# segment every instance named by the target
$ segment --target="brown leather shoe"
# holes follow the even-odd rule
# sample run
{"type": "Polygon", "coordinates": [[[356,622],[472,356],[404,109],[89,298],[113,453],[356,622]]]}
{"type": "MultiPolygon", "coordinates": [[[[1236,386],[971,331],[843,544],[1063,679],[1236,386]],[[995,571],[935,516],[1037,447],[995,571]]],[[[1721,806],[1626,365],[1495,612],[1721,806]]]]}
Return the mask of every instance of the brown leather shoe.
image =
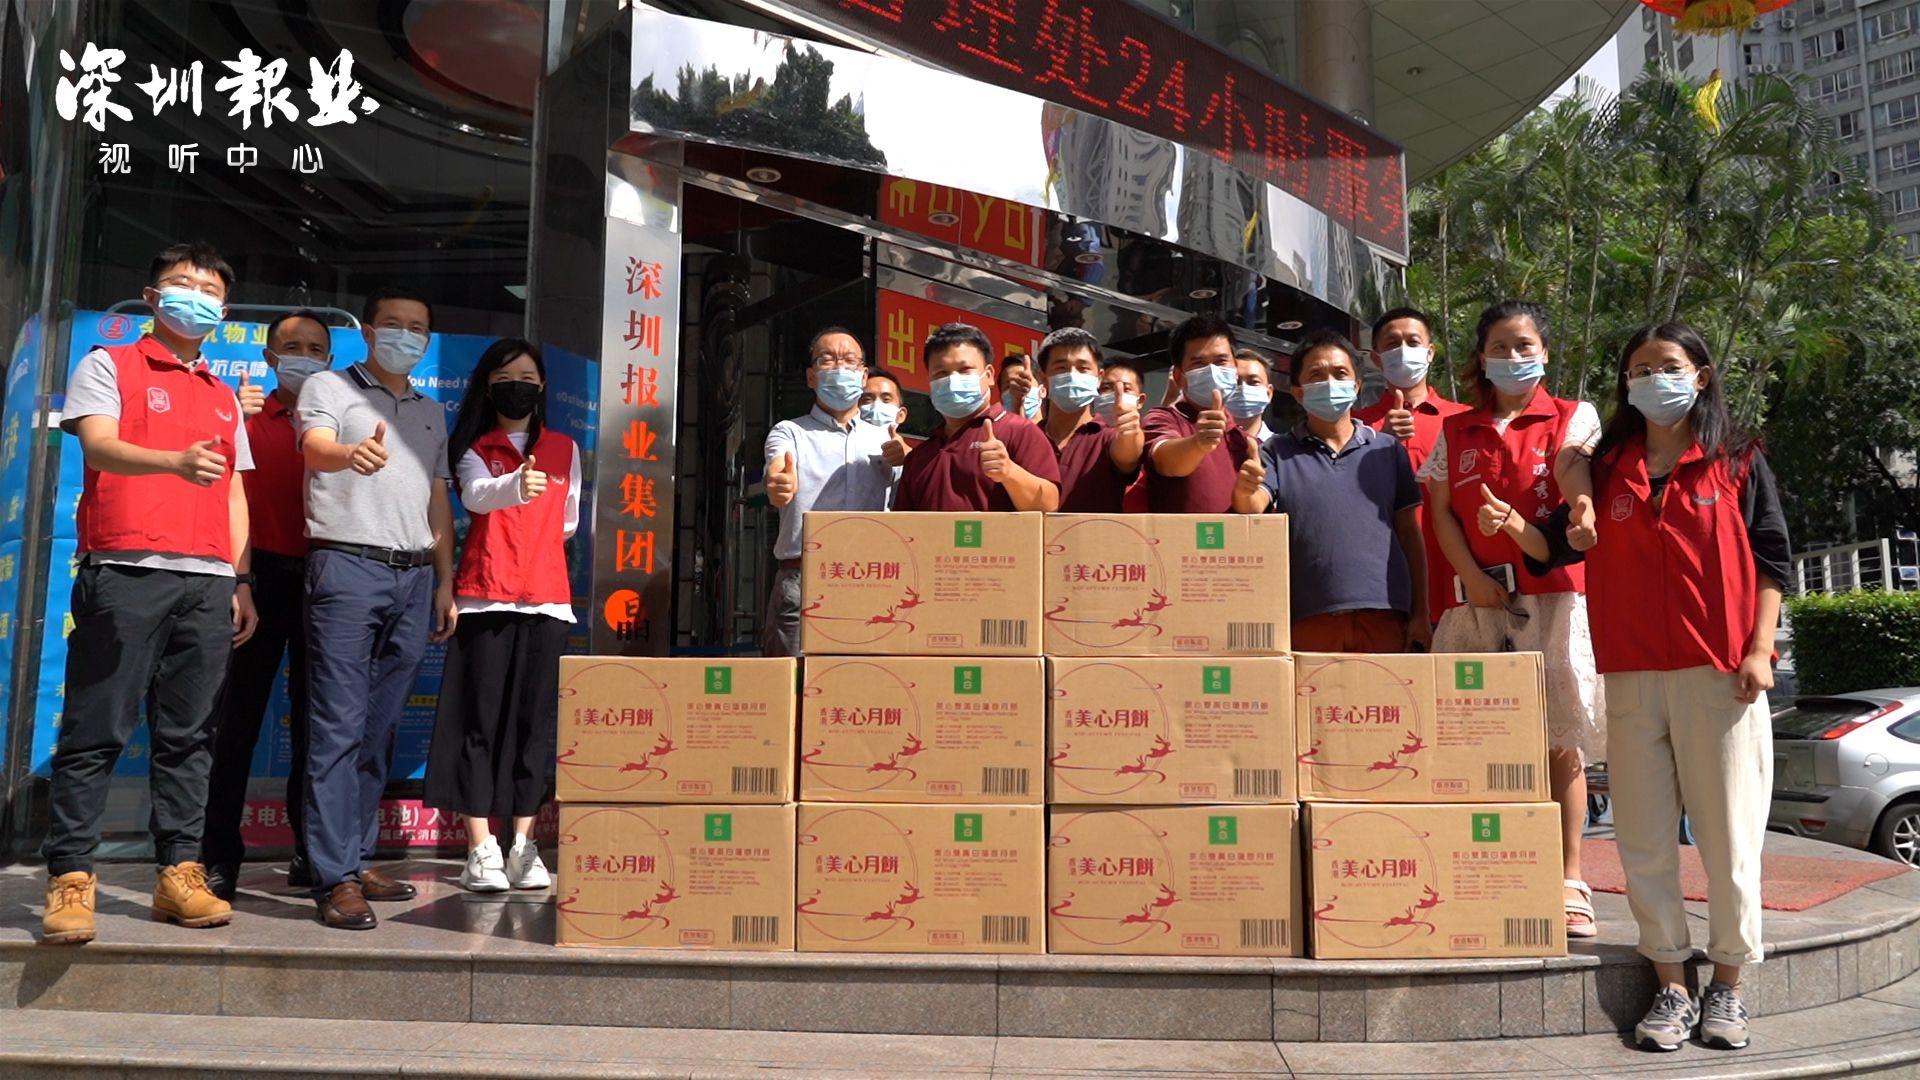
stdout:
{"type": "Polygon", "coordinates": [[[334,886],[325,898],[318,902],[318,919],[325,925],[332,928],[359,930],[373,929],[377,924],[377,917],[367,902],[359,882],[347,881],[334,886]]]}
{"type": "Polygon", "coordinates": [[[365,898],[370,901],[401,901],[414,899],[417,895],[417,889],[410,883],[393,877],[374,868],[365,868],[360,871],[360,881],[365,898]]]}

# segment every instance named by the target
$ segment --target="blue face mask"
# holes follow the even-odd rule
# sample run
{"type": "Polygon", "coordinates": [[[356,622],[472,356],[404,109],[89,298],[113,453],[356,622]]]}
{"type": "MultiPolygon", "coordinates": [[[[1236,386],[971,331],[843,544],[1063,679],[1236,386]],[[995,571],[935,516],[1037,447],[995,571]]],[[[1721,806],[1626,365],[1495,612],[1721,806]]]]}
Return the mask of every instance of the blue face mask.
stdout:
{"type": "Polygon", "coordinates": [[[1186,398],[1197,409],[1211,409],[1213,394],[1217,392],[1226,397],[1239,385],[1237,371],[1232,365],[1211,364],[1185,371],[1183,385],[1186,398]]]}
{"type": "Polygon", "coordinates": [[[1002,404],[1007,411],[1019,413],[1031,421],[1037,419],[1041,412],[1042,404],[1039,395],[1030,391],[1023,400],[1016,401],[1013,390],[1003,391],[1002,404]]]}
{"type": "Polygon", "coordinates": [[[1050,398],[1062,408],[1071,412],[1078,412],[1092,404],[1099,396],[1099,379],[1095,375],[1078,371],[1070,371],[1051,377],[1048,384],[1050,398]]]}
{"type": "Polygon", "coordinates": [[[1302,407],[1312,416],[1325,422],[1336,421],[1350,410],[1357,396],[1357,383],[1349,380],[1327,380],[1303,385],[1302,407]]]}
{"type": "Polygon", "coordinates": [[[1380,353],[1379,358],[1384,376],[1390,387],[1403,390],[1409,390],[1417,386],[1426,379],[1431,364],[1432,352],[1431,348],[1416,346],[1402,346],[1380,353]]]}
{"type": "Polygon", "coordinates": [[[195,289],[172,287],[159,290],[159,300],[155,308],[157,319],[171,332],[182,337],[198,340],[212,332],[223,319],[224,307],[221,302],[195,289]]]}
{"type": "Polygon", "coordinates": [[[1499,392],[1510,395],[1524,394],[1537,386],[1544,377],[1545,367],[1544,357],[1535,355],[1523,357],[1499,359],[1489,358],[1484,360],[1484,369],[1489,379],[1499,392]]]}
{"type": "Polygon", "coordinates": [[[816,394],[820,402],[827,410],[837,412],[853,406],[864,391],[865,377],[863,372],[846,368],[834,368],[815,371],[816,394]]]}
{"type": "Polygon", "coordinates": [[[870,424],[882,427],[894,425],[898,419],[898,406],[877,400],[860,406],[859,413],[860,419],[870,424]]]}
{"type": "Polygon", "coordinates": [[[1688,415],[1698,395],[1694,373],[1672,375],[1658,373],[1628,381],[1628,403],[1640,412],[1649,423],[1664,427],[1673,426],[1688,415]]]}
{"type": "Polygon", "coordinates": [[[299,357],[275,357],[275,371],[279,387],[297,398],[304,384],[311,376],[328,369],[328,361],[299,357]]]}
{"type": "Polygon", "coordinates": [[[1138,408],[1139,395],[1130,393],[1122,394],[1108,392],[1099,394],[1094,407],[1096,415],[1108,424],[1112,424],[1116,421],[1117,413],[1123,401],[1128,409],[1138,408]]]}
{"type": "Polygon", "coordinates": [[[1272,399],[1270,387],[1236,384],[1232,391],[1225,395],[1225,406],[1230,415],[1239,420],[1246,421],[1263,415],[1272,399]]]}
{"type": "Polygon", "coordinates": [[[963,373],[937,378],[931,384],[931,397],[936,410],[944,417],[957,420],[969,417],[980,410],[986,401],[986,395],[979,374],[963,373]]]}
{"type": "Polygon", "coordinates": [[[374,329],[373,358],[380,367],[392,374],[404,376],[417,366],[427,350],[428,337],[402,328],[392,327],[383,327],[374,329]]]}

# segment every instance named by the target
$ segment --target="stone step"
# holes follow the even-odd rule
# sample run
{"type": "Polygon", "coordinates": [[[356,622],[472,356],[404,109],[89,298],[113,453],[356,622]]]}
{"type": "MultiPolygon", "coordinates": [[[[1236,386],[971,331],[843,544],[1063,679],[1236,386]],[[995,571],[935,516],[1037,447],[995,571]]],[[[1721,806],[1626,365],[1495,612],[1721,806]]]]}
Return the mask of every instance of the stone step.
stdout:
{"type": "Polygon", "coordinates": [[[1858,999],[1753,1021],[1753,1046],[1742,1052],[1715,1052],[1693,1045],[1671,1055],[1638,1052],[1615,1034],[1461,1042],[1380,1044],[1247,1041],[1147,1041],[968,1036],[915,1036],[652,1028],[30,1011],[0,1011],[0,1075],[15,1080],[236,1076],[269,1077],[495,1077],[499,1078],[722,1077],[923,1080],[975,1078],[1166,1078],[1220,1080],[1270,1077],[1330,1080],[1497,1077],[1510,1080],[1588,1077],[1761,1078],[1920,1075],[1920,975],[1858,999]]]}

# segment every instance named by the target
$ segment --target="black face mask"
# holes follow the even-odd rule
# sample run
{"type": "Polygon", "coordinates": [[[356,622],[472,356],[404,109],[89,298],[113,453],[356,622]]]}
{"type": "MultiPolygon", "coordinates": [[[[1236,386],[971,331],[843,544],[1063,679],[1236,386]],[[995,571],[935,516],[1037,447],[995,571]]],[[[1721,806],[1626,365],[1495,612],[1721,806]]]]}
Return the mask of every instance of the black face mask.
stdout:
{"type": "Polygon", "coordinates": [[[520,381],[506,381],[491,384],[488,389],[489,397],[496,411],[506,419],[519,420],[529,417],[543,398],[544,387],[536,383],[520,381]]]}

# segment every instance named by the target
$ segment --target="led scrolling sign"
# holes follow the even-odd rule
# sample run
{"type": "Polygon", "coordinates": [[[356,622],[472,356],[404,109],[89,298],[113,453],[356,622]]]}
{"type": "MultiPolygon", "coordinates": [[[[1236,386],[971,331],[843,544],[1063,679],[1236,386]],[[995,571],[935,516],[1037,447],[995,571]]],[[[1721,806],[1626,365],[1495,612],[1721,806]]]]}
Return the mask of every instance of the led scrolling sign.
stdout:
{"type": "Polygon", "coordinates": [[[947,69],[1032,95],[1207,152],[1317,208],[1357,235],[1404,258],[1408,253],[1403,155],[1399,147],[1339,113],[1122,0],[785,0],[790,4],[861,32],[874,40],[947,69]]]}

